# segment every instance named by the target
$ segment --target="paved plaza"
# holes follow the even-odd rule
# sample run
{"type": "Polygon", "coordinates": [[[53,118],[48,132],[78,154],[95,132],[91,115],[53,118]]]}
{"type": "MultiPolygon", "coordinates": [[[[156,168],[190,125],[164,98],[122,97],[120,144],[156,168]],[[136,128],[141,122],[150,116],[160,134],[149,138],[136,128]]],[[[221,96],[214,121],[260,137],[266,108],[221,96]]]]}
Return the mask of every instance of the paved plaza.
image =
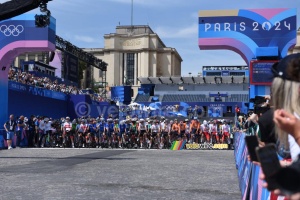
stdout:
{"type": "Polygon", "coordinates": [[[237,170],[235,168],[233,151],[227,150],[185,150],[181,151],[159,150],[113,150],[91,149],[26,149],[0,150],[0,177],[2,181],[0,188],[0,200],[17,199],[24,199],[28,200],[39,199],[120,199],[198,199],[202,200],[211,199],[229,200],[234,199],[241,199],[241,195],[238,187],[237,170]]]}

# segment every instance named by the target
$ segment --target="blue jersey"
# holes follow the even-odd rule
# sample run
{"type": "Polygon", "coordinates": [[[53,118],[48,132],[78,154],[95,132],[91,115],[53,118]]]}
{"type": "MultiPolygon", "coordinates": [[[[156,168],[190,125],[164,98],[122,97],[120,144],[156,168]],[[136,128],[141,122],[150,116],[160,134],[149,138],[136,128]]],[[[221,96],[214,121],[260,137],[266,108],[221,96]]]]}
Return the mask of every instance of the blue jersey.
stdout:
{"type": "Polygon", "coordinates": [[[131,124],[127,123],[129,124],[124,125],[127,126],[125,128],[127,133],[128,132],[129,132],[131,128],[131,124]]]}
{"type": "Polygon", "coordinates": [[[106,126],[106,124],[102,122],[101,122],[97,124],[97,128],[98,127],[100,132],[104,132],[104,130],[106,126]]]}
{"type": "Polygon", "coordinates": [[[94,133],[96,132],[96,124],[88,124],[89,130],[89,132],[94,133]]]}
{"type": "Polygon", "coordinates": [[[120,129],[120,132],[124,133],[126,128],[126,124],[121,124],[123,125],[119,125],[120,129]]]}
{"type": "Polygon", "coordinates": [[[112,123],[108,123],[107,126],[107,128],[109,132],[113,132],[114,130],[114,124],[112,123]]]}

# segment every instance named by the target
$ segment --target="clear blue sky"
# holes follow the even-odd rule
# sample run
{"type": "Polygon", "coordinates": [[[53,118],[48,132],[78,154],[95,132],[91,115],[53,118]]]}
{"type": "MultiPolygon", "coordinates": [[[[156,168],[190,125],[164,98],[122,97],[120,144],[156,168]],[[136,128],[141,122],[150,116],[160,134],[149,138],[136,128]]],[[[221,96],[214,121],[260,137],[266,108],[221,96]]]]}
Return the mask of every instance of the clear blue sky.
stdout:
{"type": "MultiPolygon", "coordinates": [[[[166,46],[176,48],[183,60],[182,65],[182,75],[186,75],[190,72],[197,74],[203,65],[245,65],[245,63],[239,55],[233,52],[224,50],[204,51],[199,49],[198,44],[198,10],[213,10],[259,8],[298,8],[297,15],[298,26],[299,28],[300,0],[202,0],[134,0],[134,14],[133,25],[149,25],[160,37],[166,46]]],[[[48,7],[52,14],[57,20],[57,34],[67,40],[79,47],[84,48],[103,48],[104,44],[103,34],[114,33],[116,25],[130,25],[131,19],[131,0],[54,0],[48,3],[48,7]]],[[[33,13],[39,13],[38,9],[30,12],[33,13]]],[[[0,0],[0,3],[8,1],[6,0],[0,0]]]]}

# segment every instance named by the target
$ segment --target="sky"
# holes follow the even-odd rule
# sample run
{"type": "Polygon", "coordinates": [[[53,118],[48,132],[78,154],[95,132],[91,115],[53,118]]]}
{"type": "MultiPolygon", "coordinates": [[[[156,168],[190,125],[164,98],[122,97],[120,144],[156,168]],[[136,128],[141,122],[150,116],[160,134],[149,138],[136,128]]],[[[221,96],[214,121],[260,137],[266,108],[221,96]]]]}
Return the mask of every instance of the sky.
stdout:
{"type": "MultiPolygon", "coordinates": [[[[154,32],[156,32],[167,47],[176,48],[183,60],[181,67],[182,75],[186,75],[190,72],[195,75],[201,72],[202,66],[246,65],[243,59],[237,53],[227,50],[200,50],[198,46],[198,14],[199,10],[217,10],[240,9],[263,8],[298,8],[297,13],[297,27],[300,27],[299,19],[300,13],[300,0],[200,0],[133,0],[133,25],[149,25],[154,32]]],[[[115,33],[116,26],[121,25],[131,25],[131,0],[53,0],[48,3],[48,8],[51,12],[51,14],[56,20],[56,34],[81,48],[104,48],[104,34],[115,33]]],[[[41,12],[37,9],[29,12],[38,14],[41,12]]],[[[8,0],[0,0],[0,3],[6,2],[8,0]]]]}

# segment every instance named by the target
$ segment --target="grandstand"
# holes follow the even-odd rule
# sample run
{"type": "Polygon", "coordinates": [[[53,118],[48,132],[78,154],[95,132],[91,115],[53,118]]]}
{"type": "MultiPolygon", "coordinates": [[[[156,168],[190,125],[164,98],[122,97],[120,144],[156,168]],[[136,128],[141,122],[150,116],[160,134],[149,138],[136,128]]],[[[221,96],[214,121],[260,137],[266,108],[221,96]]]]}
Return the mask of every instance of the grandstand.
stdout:
{"type": "Polygon", "coordinates": [[[172,94],[165,94],[167,95],[163,95],[162,102],[206,102],[211,100],[210,98],[206,98],[206,96],[204,95],[188,95],[172,94]]]}
{"type": "Polygon", "coordinates": [[[150,97],[150,95],[148,94],[137,94],[136,99],[135,97],[135,102],[148,102],[148,101],[150,97]]]}
{"type": "Polygon", "coordinates": [[[232,117],[235,106],[239,106],[245,113],[247,110],[244,103],[249,102],[249,78],[247,73],[237,73],[231,76],[222,75],[214,76],[205,74],[204,76],[186,76],[164,77],[139,77],[138,79],[142,86],[138,89],[138,93],[134,101],[141,104],[150,105],[154,102],[159,102],[162,107],[176,105],[181,105],[181,111],[186,112],[188,107],[202,106],[207,117],[213,116],[216,110],[221,108],[222,112],[221,116],[232,117]]]}
{"type": "Polygon", "coordinates": [[[222,76],[218,77],[212,76],[208,76],[204,77],[200,76],[195,77],[191,76],[192,77],[140,77],[138,78],[141,83],[141,87],[139,90],[139,94],[135,97],[135,102],[153,102],[153,99],[156,101],[160,100],[162,102],[214,102],[216,97],[219,95],[221,101],[226,102],[244,102],[248,101],[249,97],[248,92],[248,87],[249,79],[244,76],[222,76]],[[143,87],[146,85],[154,85],[154,95],[150,95],[149,93],[143,91],[143,87]],[[157,98],[152,98],[154,96],[157,98]]]}

